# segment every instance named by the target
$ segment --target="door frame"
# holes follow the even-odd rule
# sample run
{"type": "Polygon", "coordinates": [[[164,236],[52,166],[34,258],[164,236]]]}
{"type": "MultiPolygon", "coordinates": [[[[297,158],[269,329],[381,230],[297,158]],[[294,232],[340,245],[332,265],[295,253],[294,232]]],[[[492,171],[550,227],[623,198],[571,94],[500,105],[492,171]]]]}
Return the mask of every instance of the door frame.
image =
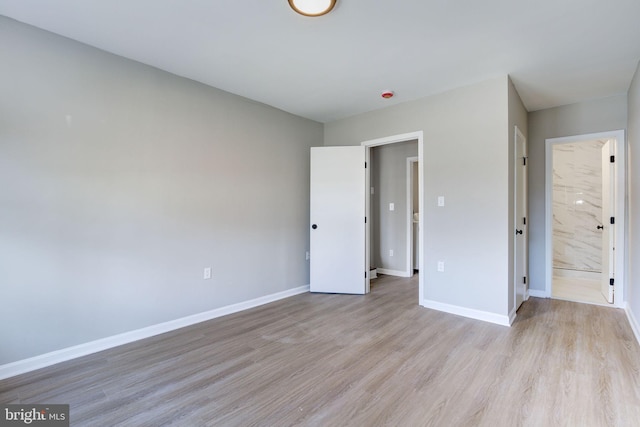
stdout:
{"type": "MultiPolygon", "coordinates": [[[[514,229],[514,264],[513,269],[514,279],[513,296],[515,309],[518,309],[517,299],[518,293],[518,288],[521,278],[517,276],[517,262],[523,262],[522,271],[526,279],[523,302],[528,300],[529,296],[529,287],[530,283],[529,276],[529,254],[528,248],[529,240],[528,235],[529,223],[522,224],[523,230],[523,253],[518,252],[517,236],[514,229]]],[[[514,171],[514,228],[518,229],[518,224],[519,218],[517,217],[518,207],[518,202],[521,201],[524,205],[524,216],[529,222],[528,204],[529,206],[528,193],[528,165],[525,160],[522,176],[522,182],[517,182],[517,171],[514,171]],[[519,193],[522,199],[518,198],[519,193]]],[[[523,158],[528,159],[528,142],[526,137],[516,124],[514,127],[514,166],[519,167],[518,149],[517,145],[520,138],[523,142],[522,153],[523,158]]]]}
{"type": "MultiPolygon", "coordinates": [[[[424,258],[424,234],[425,232],[424,221],[424,132],[421,130],[412,132],[384,137],[361,142],[361,145],[365,147],[365,158],[368,165],[370,162],[370,151],[372,147],[416,140],[418,141],[418,164],[419,222],[421,226],[419,230],[419,242],[418,249],[420,254],[419,265],[419,271],[423,272],[424,258]]],[[[369,269],[370,261],[370,225],[371,221],[367,221],[365,233],[365,265],[369,269]]],[[[371,216],[370,207],[370,168],[367,166],[365,182],[367,187],[365,193],[366,213],[368,219],[371,216]]],[[[419,299],[418,304],[422,303],[424,292],[424,274],[419,274],[419,299]]],[[[367,273],[366,288],[366,292],[370,292],[370,278],[367,273]]]]}
{"type": "Polygon", "coordinates": [[[408,278],[413,276],[414,265],[413,258],[414,258],[413,217],[414,204],[413,195],[414,186],[413,181],[413,175],[416,165],[420,166],[419,157],[409,157],[406,159],[407,165],[407,183],[406,187],[407,193],[406,192],[407,202],[407,251],[406,249],[407,256],[406,269],[408,278]]]}
{"type": "Polygon", "coordinates": [[[602,249],[601,247],[602,261],[600,291],[609,304],[615,302],[615,285],[612,290],[610,282],[611,277],[615,278],[615,251],[616,237],[612,230],[615,230],[615,224],[613,228],[607,222],[607,218],[611,217],[610,207],[615,203],[615,190],[612,192],[612,176],[615,171],[615,163],[610,163],[610,157],[615,155],[615,146],[612,147],[610,138],[601,148],[601,156],[602,178],[601,182],[602,196],[602,223],[603,227],[601,237],[602,249]]]}
{"type": "Polygon", "coordinates": [[[596,139],[615,138],[615,160],[614,193],[615,201],[611,211],[616,220],[614,233],[616,243],[614,271],[615,275],[615,292],[614,303],[610,306],[618,308],[624,308],[626,297],[625,291],[626,249],[626,241],[625,237],[626,229],[626,137],[624,129],[611,131],[545,139],[545,211],[545,271],[546,275],[544,296],[550,299],[552,290],[553,272],[553,205],[553,147],[557,145],[581,142],[596,139]]]}

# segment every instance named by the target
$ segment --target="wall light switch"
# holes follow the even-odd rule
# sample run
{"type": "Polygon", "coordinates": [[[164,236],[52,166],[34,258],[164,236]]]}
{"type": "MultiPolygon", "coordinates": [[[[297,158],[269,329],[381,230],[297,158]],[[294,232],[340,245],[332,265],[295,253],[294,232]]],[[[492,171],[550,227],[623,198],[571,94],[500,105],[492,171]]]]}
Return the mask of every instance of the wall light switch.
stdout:
{"type": "Polygon", "coordinates": [[[443,207],[445,205],[445,201],[444,196],[438,196],[437,203],[438,207],[443,207]]]}
{"type": "Polygon", "coordinates": [[[308,251],[306,251],[305,259],[308,260],[310,259],[310,252],[308,251]]]}
{"type": "Polygon", "coordinates": [[[392,248],[390,251],[389,249],[389,256],[392,257],[394,256],[394,252],[392,248]]]}
{"type": "Polygon", "coordinates": [[[395,204],[393,203],[389,203],[389,209],[390,211],[394,211],[395,209],[395,204]]]}
{"type": "Polygon", "coordinates": [[[439,272],[444,272],[445,270],[445,265],[444,261],[438,261],[437,270],[439,272]]]}
{"type": "Polygon", "coordinates": [[[211,267],[206,267],[208,268],[204,268],[203,279],[211,279],[212,275],[212,271],[211,267]]]}
{"type": "Polygon", "coordinates": [[[372,195],[376,194],[375,193],[374,187],[371,187],[370,190],[370,194],[372,195]]]}

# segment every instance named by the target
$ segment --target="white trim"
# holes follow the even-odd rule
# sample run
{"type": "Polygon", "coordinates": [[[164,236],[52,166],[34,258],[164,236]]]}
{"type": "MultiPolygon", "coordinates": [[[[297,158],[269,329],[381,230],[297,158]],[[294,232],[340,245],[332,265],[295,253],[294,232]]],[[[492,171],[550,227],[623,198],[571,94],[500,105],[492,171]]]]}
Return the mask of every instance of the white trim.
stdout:
{"type": "Polygon", "coordinates": [[[518,295],[518,288],[521,281],[521,277],[517,277],[518,271],[517,266],[519,262],[523,262],[521,274],[528,279],[524,286],[523,302],[528,299],[527,289],[529,285],[528,256],[528,248],[529,240],[528,236],[529,230],[527,223],[521,225],[523,233],[522,238],[524,241],[522,251],[518,251],[518,240],[514,230],[519,228],[518,222],[520,219],[518,216],[519,209],[518,202],[523,203],[523,216],[529,220],[528,207],[528,172],[526,160],[522,166],[518,157],[518,144],[519,140],[523,141],[522,148],[522,156],[527,160],[527,139],[516,124],[514,127],[514,177],[513,216],[514,229],[513,238],[513,289],[514,307],[519,308],[517,303],[518,295]],[[517,181],[518,172],[516,168],[523,166],[522,181],[517,181]],[[517,196],[521,196],[522,200],[517,196]]]}
{"type": "Polygon", "coordinates": [[[377,268],[377,273],[381,274],[400,277],[412,277],[412,273],[404,271],[387,269],[381,268],[377,268]]]}
{"type": "MultiPolygon", "coordinates": [[[[370,148],[377,146],[401,142],[416,140],[418,141],[418,146],[419,200],[419,223],[424,225],[424,188],[423,184],[424,180],[424,134],[422,130],[418,131],[369,140],[361,143],[361,145],[367,147],[366,153],[366,158],[368,159],[370,148]]],[[[424,241],[425,243],[424,230],[426,228],[421,226],[419,233],[419,254],[420,254],[418,271],[423,271],[424,257],[424,241]]],[[[424,290],[424,274],[419,274],[419,303],[423,300],[424,290]]],[[[369,226],[366,229],[366,259],[370,259],[370,245],[369,226]]],[[[370,202],[370,192],[368,188],[366,193],[366,205],[369,206],[370,202]]],[[[367,168],[367,177],[371,170],[367,168]]]]}
{"type": "Polygon", "coordinates": [[[414,255],[414,250],[413,227],[414,229],[413,214],[414,205],[413,200],[413,174],[415,163],[418,163],[418,157],[409,157],[406,159],[407,165],[407,183],[406,187],[407,207],[407,219],[406,224],[407,230],[407,248],[406,252],[407,256],[406,269],[406,277],[411,277],[414,269],[414,265],[413,261],[414,255]]]}
{"type": "Polygon", "coordinates": [[[478,320],[492,323],[504,326],[511,326],[509,316],[483,311],[443,303],[431,300],[422,300],[421,305],[427,308],[478,320]]]}
{"type": "Polygon", "coordinates": [[[548,298],[551,296],[547,294],[545,290],[543,290],[529,289],[528,291],[529,297],[542,298],[548,298]]]}
{"type": "Polygon", "coordinates": [[[624,309],[630,324],[632,330],[638,343],[639,345],[640,343],[640,324],[636,318],[631,310],[630,305],[626,302],[624,309]]]}
{"type": "MultiPolygon", "coordinates": [[[[508,318],[509,320],[509,326],[510,326],[514,323],[516,316],[517,309],[518,308],[514,307],[509,314],[508,318]]],[[[523,300],[524,302],[524,299],[523,300]]]]}
{"type": "Polygon", "coordinates": [[[546,139],[545,144],[545,263],[546,282],[545,287],[546,298],[551,297],[553,274],[552,209],[553,179],[553,145],[565,144],[605,138],[615,138],[616,142],[615,147],[615,205],[611,214],[616,217],[615,236],[616,245],[615,258],[615,301],[610,306],[624,308],[626,299],[625,288],[626,279],[625,275],[626,267],[626,238],[625,234],[626,216],[626,138],[624,130],[613,130],[613,131],[546,139]]]}
{"type": "Polygon", "coordinates": [[[364,141],[360,144],[363,146],[372,147],[384,145],[401,142],[416,140],[420,141],[423,140],[423,131],[417,131],[401,134],[380,138],[364,141]]]}
{"type": "MultiPolygon", "coordinates": [[[[370,248],[371,244],[371,225],[372,221],[371,210],[371,154],[369,149],[365,148],[365,165],[370,165],[365,168],[365,236],[365,266],[370,272],[372,267],[371,260],[371,252],[370,248]]],[[[365,274],[365,294],[370,293],[371,274],[365,274]]],[[[376,276],[373,278],[377,278],[377,274],[376,276]]]]}
{"type": "Polygon", "coordinates": [[[4,379],[94,353],[185,327],[266,304],[309,291],[310,285],[306,285],[231,305],[139,329],[51,352],[0,366],[0,380],[4,379]]]}

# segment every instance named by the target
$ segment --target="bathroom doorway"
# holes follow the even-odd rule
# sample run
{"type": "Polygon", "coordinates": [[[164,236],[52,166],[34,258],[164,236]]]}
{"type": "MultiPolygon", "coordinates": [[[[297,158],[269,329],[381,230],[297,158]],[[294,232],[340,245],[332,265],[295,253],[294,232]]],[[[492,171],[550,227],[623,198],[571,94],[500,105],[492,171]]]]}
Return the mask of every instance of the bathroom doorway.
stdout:
{"type": "Polygon", "coordinates": [[[620,184],[618,179],[623,172],[623,148],[624,134],[613,132],[547,140],[547,291],[549,297],[591,304],[621,306],[623,290],[623,255],[624,197],[620,198],[616,194],[624,195],[624,178],[620,184]]]}

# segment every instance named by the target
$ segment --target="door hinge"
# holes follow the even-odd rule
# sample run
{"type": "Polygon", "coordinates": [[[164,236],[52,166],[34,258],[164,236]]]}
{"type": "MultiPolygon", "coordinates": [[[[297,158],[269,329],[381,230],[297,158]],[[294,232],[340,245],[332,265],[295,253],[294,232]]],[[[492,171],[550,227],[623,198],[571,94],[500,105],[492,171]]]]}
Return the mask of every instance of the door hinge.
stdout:
{"type": "Polygon", "coordinates": [[[524,217],[523,220],[523,225],[526,225],[526,217],[524,217]]]}
{"type": "Polygon", "coordinates": [[[365,168],[367,168],[367,162],[365,162],[365,168]]]}
{"type": "Polygon", "coordinates": [[[615,157],[616,156],[612,155],[610,157],[610,163],[615,163],[615,157]]]}
{"type": "Polygon", "coordinates": [[[615,217],[610,217],[610,224],[613,224],[611,225],[615,224],[615,217]]]}
{"type": "Polygon", "coordinates": [[[365,270],[364,277],[367,278],[367,273],[365,270]]]}
{"type": "Polygon", "coordinates": [[[365,221],[363,222],[367,223],[367,217],[365,217],[365,221]]]}
{"type": "Polygon", "coordinates": [[[523,278],[523,284],[526,284],[527,283],[527,279],[525,275],[523,278]]]}
{"type": "Polygon", "coordinates": [[[523,157],[523,166],[526,166],[527,162],[527,157],[523,157]]]}
{"type": "Polygon", "coordinates": [[[610,278],[610,283],[609,281],[610,286],[614,286],[614,278],[610,278]]]}

